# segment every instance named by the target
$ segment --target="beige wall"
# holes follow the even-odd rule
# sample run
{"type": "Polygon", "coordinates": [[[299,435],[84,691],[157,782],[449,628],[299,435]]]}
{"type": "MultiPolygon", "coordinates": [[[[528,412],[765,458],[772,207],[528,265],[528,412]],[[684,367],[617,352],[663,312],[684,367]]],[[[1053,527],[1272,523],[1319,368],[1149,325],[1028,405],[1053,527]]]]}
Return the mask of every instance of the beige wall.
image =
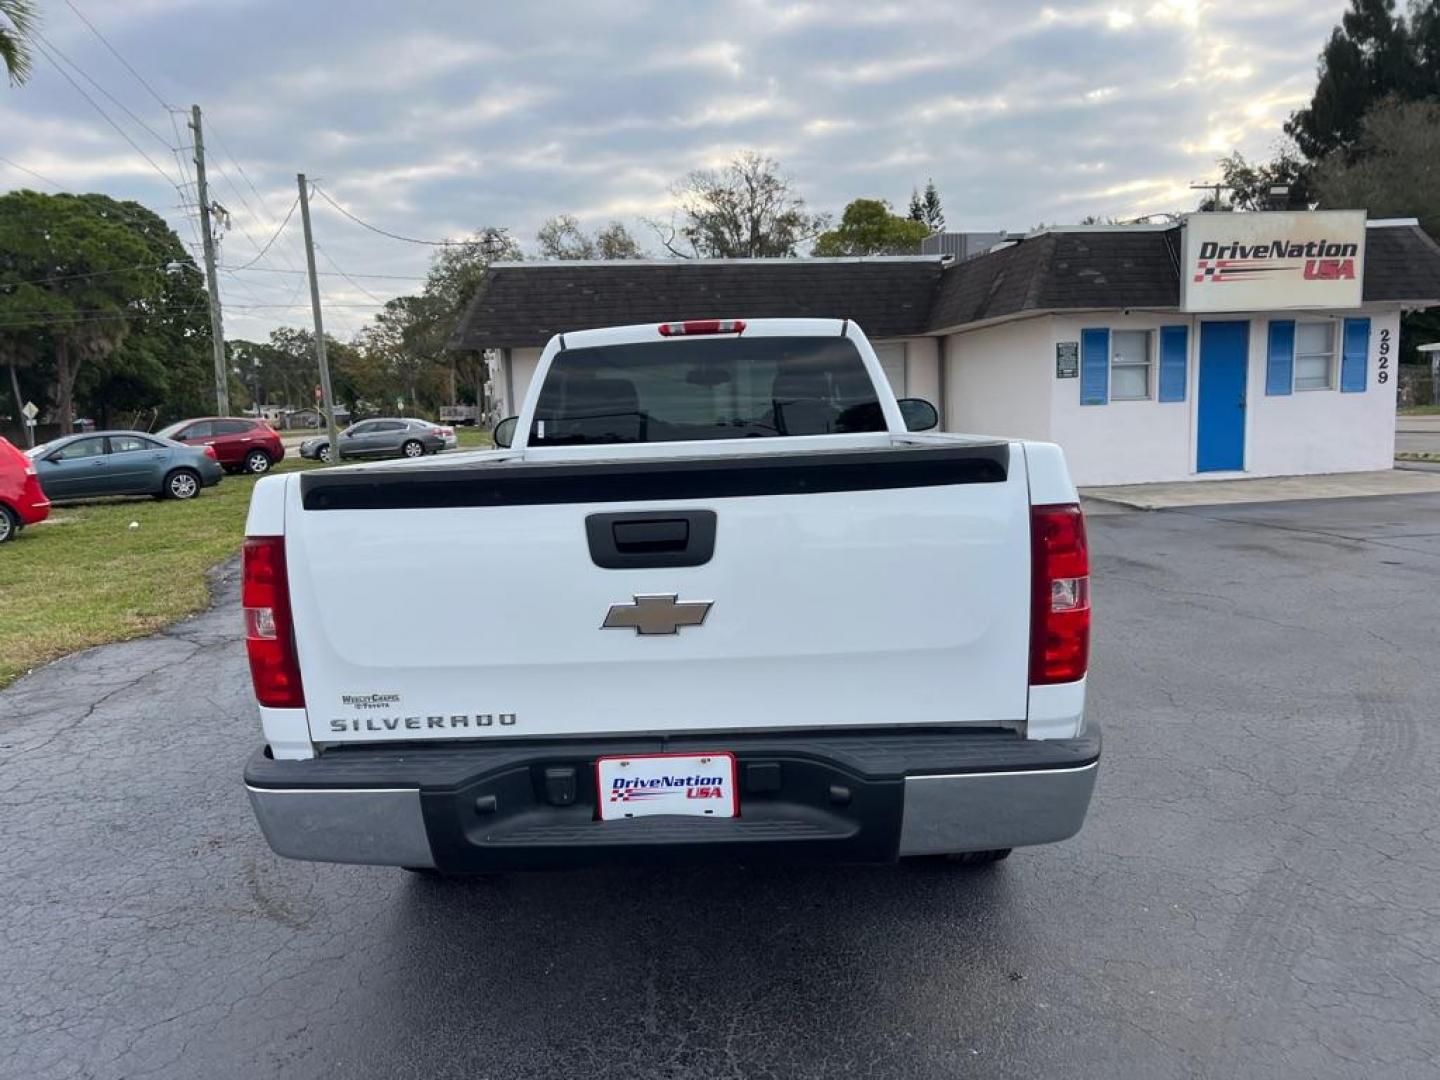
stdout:
{"type": "Polygon", "coordinates": [[[1053,340],[1048,317],[1040,317],[949,335],[946,347],[946,431],[1047,440],[1051,438],[1050,382],[1053,371],[1053,340]]]}
{"type": "Polygon", "coordinates": [[[938,339],[926,337],[877,339],[871,343],[882,360],[904,354],[904,382],[891,385],[897,397],[922,398],[939,407],[938,339]]]}
{"type": "Polygon", "coordinates": [[[1063,448],[1076,484],[1097,485],[1222,478],[1230,475],[1275,476],[1389,469],[1393,465],[1396,355],[1399,313],[1374,309],[1350,312],[1259,312],[1209,315],[1099,313],[1051,318],[1050,356],[1057,341],[1079,341],[1082,328],[1157,329],[1165,325],[1184,325],[1189,329],[1185,400],[1179,402],[1111,401],[1103,405],[1080,405],[1080,379],[1054,379],[1050,363],[1052,426],[1050,438],[1063,448]],[[1337,344],[1341,335],[1341,320],[1354,314],[1372,319],[1366,390],[1362,393],[1343,393],[1338,390],[1339,362],[1335,363],[1335,385],[1330,389],[1266,395],[1269,320],[1335,319],[1337,344]],[[1196,472],[1201,323],[1211,321],[1245,321],[1249,325],[1243,473],[1196,472]],[[1386,382],[1378,381],[1381,340],[1389,340],[1389,368],[1386,382]]]}
{"type": "MultiPolygon", "coordinates": [[[[513,392],[513,400],[507,400],[502,415],[509,416],[518,414],[527,394],[542,352],[542,348],[515,348],[509,350],[510,378],[510,387],[513,392]]],[[[496,391],[501,395],[506,394],[503,369],[501,374],[501,384],[496,391]]]]}

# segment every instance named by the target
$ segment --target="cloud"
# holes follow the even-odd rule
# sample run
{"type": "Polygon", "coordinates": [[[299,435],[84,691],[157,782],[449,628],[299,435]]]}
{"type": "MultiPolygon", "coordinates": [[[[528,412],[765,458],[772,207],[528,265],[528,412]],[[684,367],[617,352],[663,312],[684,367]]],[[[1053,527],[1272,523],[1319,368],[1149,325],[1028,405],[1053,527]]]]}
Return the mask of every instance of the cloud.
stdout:
{"type": "MultiPolygon", "coordinates": [[[[672,180],[752,147],[778,158],[814,208],[834,212],[862,194],[903,206],[912,188],[934,177],[954,228],[991,228],[1188,208],[1197,200],[1187,184],[1213,174],[1215,159],[1236,149],[1253,156],[1269,153],[1286,115],[1309,98],[1319,49],[1344,8],[1344,0],[931,0],[722,0],[679,6],[671,0],[553,0],[505,5],[438,0],[420,6],[326,0],[88,0],[85,12],[168,103],[204,105],[214,187],[235,218],[222,246],[228,266],[252,260],[296,198],[296,172],[314,177],[356,214],[403,235],[434,239],[501,224],[529,245],[544,218],[568,211],[592,228],[618,217],[654,247],[641,218],[669,218],[672,180]]],[[[1,153],[63,185],[139,199],[167,216],[187,243],[197,239],[188,189],[174,184],[189,161],[183,113],[172,119],[62,4],[46,12],[46,35],[180,151],[141,131],[98,97],[169,177],[155,173],[44,60],[28,86],[0,92],[1,153]]],[[[317,202],[314,227],[324,252],[365,287],[326,277],[330,325],[346,333],[362,326],[373,302],[408,287],[358,273],[423,274],[433,249],[378,237],[317,202]]],[[[278,321],[308,321],[295,220],[254,269],[222,278],[232,333],[260,337],[278,321]]],[[[0,184],[35,186],[39,182],[0,163],[0,184]]]]}

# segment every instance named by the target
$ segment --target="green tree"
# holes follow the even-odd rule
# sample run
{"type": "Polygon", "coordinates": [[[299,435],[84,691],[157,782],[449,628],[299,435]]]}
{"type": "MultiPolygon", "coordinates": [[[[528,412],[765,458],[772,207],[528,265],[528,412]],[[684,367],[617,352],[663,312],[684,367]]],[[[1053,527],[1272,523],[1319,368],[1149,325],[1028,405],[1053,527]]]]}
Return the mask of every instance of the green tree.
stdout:
{"type": "Polygon", "coordinates": [[[55,416],[64,430],[72,427],[76,381],[88,365],[108,363],[140,320],[165,315],[165,271],[134,222],[142,207],[97,195],[49,195],[23,190],[0,196],[0,349],[10,356],[49,356],[55,389],[53,396],[55,416]]]}
{"type": "MultiPolygon", "coordinates": [[[[1333,31],[1320,56],[1316,89],[1309,105],[1293,114],[1284,127],[1306,159],[1316,161],[1336,150],[1348,150],[1359,138],[1362,118],[1375,105],[1392,94],[1410,100],[1434,89],[1435,69],[1431,69],[1428,80],[1417,59],[1404,17],[1395,13],[1395,0],[1351,0],[1351,7],[1333,31]]],[[[1418,19],[1433,34],[1434,0],[1430,0],[1418,19]]]]}
{"type": "Polygon", "coordinates": [[[907,216],[911,221],[925,223],[925,207],[918,189],[913,187],[908,207],[907,216]]]}
{"type": "Polygon", "coordinates": [[[163,269],[155,294],[142,300],[145,317],[132,319],[130,330],[106,364],[88,367],[78,381],[77,395],[90,414],[102,417],[107,426],[120,422],[115,418],[127,411],[163,423],[215,409],[211,336],[204,276],[173,229],[158,214],[136,203],[118,203],[118,215],[146,243],[151,263],[163,269]]]}
{"type": "Polygon", "coordinates": [[[740,258],[791,257],[829,225],[826,215],[810,213],[793,184],[772,158],[749,150],[736,156],[728,165],[718,169],[695,170],[680,180],[672,189],[679,204],[680,223],[664,227],[651,222],[665,248],[679,257],[740,258]]]}
{"type": "Polygon", "coordinates": [[[622,222],[612,221],[597,233],[595,239],[598,257],[607,260],[621,260],[644,259],[646,254],[622,222]]]}
{"type": "Polygon", "coordinates": [[[1222,174],[1223,187],[1230,192],[1217,203],[1213,194],[1204,197],[1197,208],[1203,211],[1258,210],[1274,209],[1305,210],[1312,204],[1311,167],[1289,148],[1282,147],[1271,161],[1251,163],[1238,151],[1216,162],[1222,174]],[[1274,194],[1274,190],[1281,187],[1287,189],[1283,195],[1274,194]]]}
{"type": "MultiPolygon", "coordinates": [[[[1415,217],[1430,237],[1440,239],[1440,173],[1436,173],[1440,155],[1440,102],[1404,102],[1391,100],[1375,108],[1363,118],[1358,137],[1350,153],[1336,149],[1314,169],[1314,187],[1323,208],[1364,208],[1372,218],[1415,217]]],[[[1408,362],[1419,358],[1413,353],[1414,345],[1440,338],[1440,310],[1408,313],[1402,321],[1402,345],[1408,362]]]]}
{"type": "Polygon", "coordinates": [[[588,260],[596,258],[597,248],[595,241],[582,229],[576,218],[568,214],[553,216],[543,223],[537,233],[537,242],[541,258],[551,260],[588,260]]]}
{"type": "Polygon", "coordinates": [[[592,236],[586,232],[572,215],[562,214],[551,218],[542,224],[537,234],[537,242],[541,259],[553,260],[609,260],[642,258],[644,253],[621,221],[613,221],[592,236]]]}
{"type": "Polygon", "coordinates": [[[931,233],[926,223],[895,215],[887,201],[860,197],[847,205],[837,228],[824,233],[817,239],[812,254],[821,257],[909,254],[918,252],[920,241],[931,233]]]}
{"type": "MultiPolygon", "coordinates": [[[[481,283],[487,268],[494,262],[522,260],[524,254],[506,229],[492,226],[481,229],[468,244],[441,249],[433,259],[423,292],[431,303],[430,312],[447,345],[481,283]]],[[[447,353],[451,401],[460,400],[459,386],[468,387],[475,403],[483,407],[488,368],[482,353],[468,350],[452,350],[447,353]]]]}
{"type": "Polygon", "coordinates": [[[32,0],[0,0],[0,63],[4,66],[11,85],[18,85],[27,79],[32,69],[32,58],[26,36],[37,20],[37,12],[32,0]]]}
{"type": "Polygon", "coordinates": [[[923,222],[931,232],[939,232],[945,230],[945,220],[940,198],[935,182],[932,178],[927,180],[923,196],[923,222]]]}

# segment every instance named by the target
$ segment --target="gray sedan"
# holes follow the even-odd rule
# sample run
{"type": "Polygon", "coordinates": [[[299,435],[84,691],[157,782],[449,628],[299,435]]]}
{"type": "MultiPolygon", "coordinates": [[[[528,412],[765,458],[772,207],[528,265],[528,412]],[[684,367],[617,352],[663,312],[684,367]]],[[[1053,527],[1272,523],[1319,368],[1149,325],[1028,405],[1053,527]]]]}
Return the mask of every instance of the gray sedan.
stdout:
{"type": "MultiPolygon", "coordinates": [[[[442,427],[421,419],[377,418],[359,422],[339,432],[341,459],[387,457],[418,458],[428,453],[435,453],[458,446],[457,438],[452,428],[442,427]]],[[[331,459],[328,435],[306,439],[299,448],[302,457],[327,462],[331,459]]]]}
{"type": "Polygon", "coordinates": [[[133,431],[106,431],[67,436],[27,451],[34,464],[43,490],[52,501],[115,495],[147,495],[184,500],[196,497],[202,488],[219,482],[224,473],[211,447],[190,447],[159,436],[133,431]]]}

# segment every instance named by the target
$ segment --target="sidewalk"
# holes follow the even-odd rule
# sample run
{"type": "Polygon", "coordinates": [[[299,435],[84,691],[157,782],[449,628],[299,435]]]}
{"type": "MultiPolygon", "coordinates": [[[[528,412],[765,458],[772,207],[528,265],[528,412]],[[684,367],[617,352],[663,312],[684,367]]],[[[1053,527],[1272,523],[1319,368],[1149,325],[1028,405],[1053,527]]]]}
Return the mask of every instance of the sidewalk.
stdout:
{"type": "Polygon", "coordinates": [[[1152,510],[1192,506],[1430,493],[1440,493],[1440,473],[1404,470],[1377,471],[1306,476],[1127,485],[1081,488],[1080,493],[1084,498],[1134,509],[1152,510]]]}

